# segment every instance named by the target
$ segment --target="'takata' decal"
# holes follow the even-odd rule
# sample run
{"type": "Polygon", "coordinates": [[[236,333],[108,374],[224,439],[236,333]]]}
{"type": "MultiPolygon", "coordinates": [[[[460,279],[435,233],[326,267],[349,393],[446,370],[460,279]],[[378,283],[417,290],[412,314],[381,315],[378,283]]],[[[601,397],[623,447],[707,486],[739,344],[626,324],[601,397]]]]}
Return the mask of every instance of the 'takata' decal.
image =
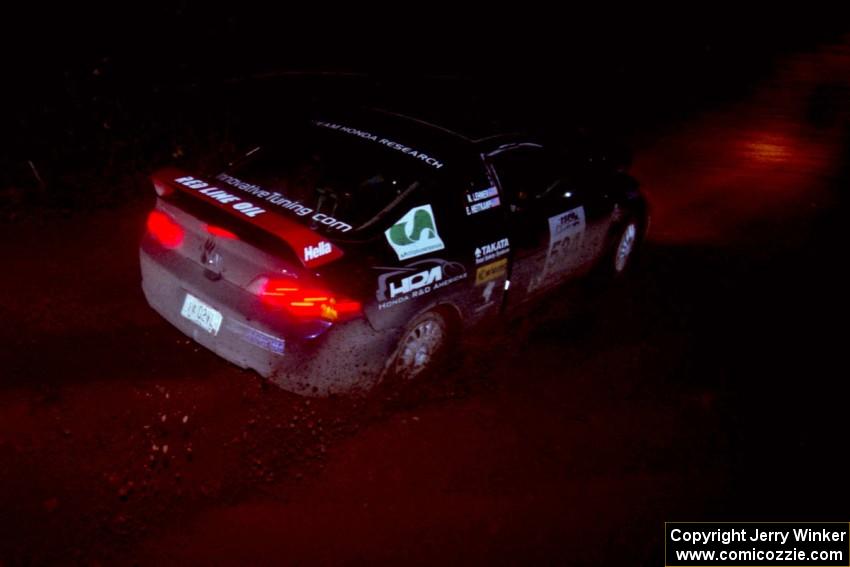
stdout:
{"type": "Polygon", "coordinates": [[[481,264],[505,255],[510,251],[510,243],[508,238],[502,238],[502,239],[476,247],[475,252],[475,264],[481,264]]]}
{"type": "Polygon", "coordinates": [[[427,204],[413,208],[407,213],[394,225],[385,231],[386,239],[401,261],[444,249],[445,245],[438,233],[431,205],[427,204]]]}

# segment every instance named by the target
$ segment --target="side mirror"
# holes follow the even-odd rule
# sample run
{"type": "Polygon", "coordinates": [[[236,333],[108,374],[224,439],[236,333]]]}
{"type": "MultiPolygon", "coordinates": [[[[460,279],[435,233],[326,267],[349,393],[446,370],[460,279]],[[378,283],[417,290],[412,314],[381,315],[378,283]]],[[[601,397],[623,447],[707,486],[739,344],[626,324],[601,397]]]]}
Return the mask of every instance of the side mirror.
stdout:
{"type": "Polygon", "coordinates": [[[601,160],[614,170],[626,172],[632,164],[632,152],[626,145],[618,142],[614,142],[601,149],[601,160]]]}

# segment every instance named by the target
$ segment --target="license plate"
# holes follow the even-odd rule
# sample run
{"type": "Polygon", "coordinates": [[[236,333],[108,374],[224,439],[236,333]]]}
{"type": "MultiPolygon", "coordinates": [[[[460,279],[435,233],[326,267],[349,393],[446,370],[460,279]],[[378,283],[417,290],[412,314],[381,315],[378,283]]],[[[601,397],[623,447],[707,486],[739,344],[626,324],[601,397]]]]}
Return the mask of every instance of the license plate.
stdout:
{"type": "Polygon", "coordinates": [[[181,316],[191,321],[212,335],[217,335],[221,326],[223,317],[221,313],[192,295],[187,293],[181,311],[181,316]]]}

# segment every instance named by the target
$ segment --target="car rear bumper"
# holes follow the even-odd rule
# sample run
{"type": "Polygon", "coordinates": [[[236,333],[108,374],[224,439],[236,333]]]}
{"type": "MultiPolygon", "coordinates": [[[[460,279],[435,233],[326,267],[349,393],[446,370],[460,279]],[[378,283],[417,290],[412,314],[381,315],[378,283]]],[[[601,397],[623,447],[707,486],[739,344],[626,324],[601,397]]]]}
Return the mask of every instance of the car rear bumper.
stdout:
{"type": "Polygon", "coordinates": [[[370,389],[379,377],[399,335],[393,331],[376,332],[364,318],[337,325],[325,324],[294,328],[285,321],[267,313],[256,297],[238,287],[223,280],[211,281],[201,275],[199,270],[183,265],[187,260],[173,253],[147,250],[143,242],[140,254],[143,293],[151,307],[175,327],[201,345],[242,368],[251,369],[275,382],[283,388],[304,395],[324,395],[370,389]],[[222,320],[218,332],[213,334],[180,314],[188,293],[222,314],[222,320]]]}

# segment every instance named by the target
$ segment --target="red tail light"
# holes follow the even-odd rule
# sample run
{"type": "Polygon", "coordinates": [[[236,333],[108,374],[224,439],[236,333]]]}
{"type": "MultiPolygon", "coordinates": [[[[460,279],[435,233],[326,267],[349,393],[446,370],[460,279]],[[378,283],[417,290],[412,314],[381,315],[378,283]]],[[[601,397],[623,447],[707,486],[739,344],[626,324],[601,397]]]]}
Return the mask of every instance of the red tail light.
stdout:
{"type": "Polygon", "coordinates": [[[147,228],[151,235],[159,241],[162,246],[171,249],[177,248],[182,244],[184,237],[184,231],[182,227],[167,214],[158,210],[154,210],[149,215],[147,221],[147,228]]]}
{"type": "Polygon", "coordinates": [[[170,195],[174,192],[174,188],[169,185],[161,180],[154,177],[152,181],[154,186],[155,191],[159,197],[164,197],[170,195]]]}
{"type": "Polygon", "coordinates": [[[293,278],[268,278],[264,277],[255,281],[251,287],[251,291],[260,296],[263,303],[269,306],[284,309],[294,316],[302,318],[319,318],[334,322],[347,320],[358,316],[362,310],[361,303],[341,297],[318,287],[306,286],[301,282],[293,278]]]}
{"type": "Polygon", "coordinates": [[[219,237],[230,239],[235,239],[238,237],[234,233],[223,228],[213,225],[206,225],[206,231],[210,234],[219,237]]]}

